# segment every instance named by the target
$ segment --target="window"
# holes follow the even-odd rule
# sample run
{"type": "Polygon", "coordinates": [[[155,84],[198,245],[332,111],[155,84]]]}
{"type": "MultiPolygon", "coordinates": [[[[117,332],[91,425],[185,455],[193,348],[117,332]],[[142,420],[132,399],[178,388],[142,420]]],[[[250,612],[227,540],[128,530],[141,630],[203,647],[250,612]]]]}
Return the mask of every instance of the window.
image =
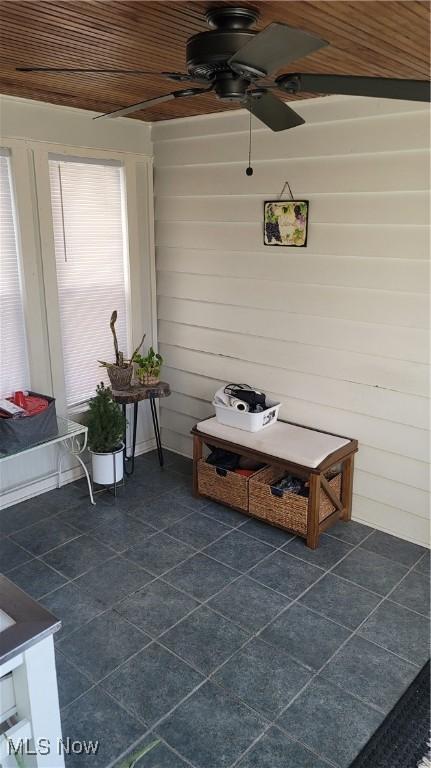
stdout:
{"type": "Polygon", "coordinates": [[[120,350],[127,356],[129,349],[127,328],[128,282],[126,231],[124,211],[122,169],[119,163],[50,156],[49,164],[57,278],[67,405],[72,408],[85,402],[94,394],[97,383],[103,380],[107,382],[106,371],[98,365],[98,360],[113,361],[113,342],[109,324],[112,311],[117,309],[118,317],[116,328],[120,350]]]}
{"type": "Polygon", "coordinates": [[[0,396],[4,397],[11,394],[17,390],[26,389],[29,384],[29,376],[27,356],[25,327],[22,295],[17,231],[14,202],[12,190],[11,165],[8,151],[0,149],[0,396]]]}

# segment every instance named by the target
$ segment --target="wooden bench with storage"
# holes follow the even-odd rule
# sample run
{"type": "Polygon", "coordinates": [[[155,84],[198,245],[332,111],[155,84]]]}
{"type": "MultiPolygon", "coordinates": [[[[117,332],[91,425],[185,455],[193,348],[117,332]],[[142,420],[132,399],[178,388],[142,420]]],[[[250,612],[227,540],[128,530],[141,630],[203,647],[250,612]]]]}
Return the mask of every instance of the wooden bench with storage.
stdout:
{"type": "Polygon", "coordinates": [[[195,425],[192,431],[194,444],[193,459],[193,485],[195,495],[207,497],[278,527],[291,531],[306,539],[307,545],[313,549],[318,546],[320,534],[339,520],[349,521],[351,517],[354,456],[359,447],[356,440],[325,432],[289,422],[280,421],[266,429],[253,433],[220,424],[214,416],[195,425]],[[207,463],[204,457],[204,445],[223,449],[254,460],[264,466],[249,477],[207,463]],[[287,473],[306,481],[309,495],[303,496],[278,489],[275,485],[287,473]]]}

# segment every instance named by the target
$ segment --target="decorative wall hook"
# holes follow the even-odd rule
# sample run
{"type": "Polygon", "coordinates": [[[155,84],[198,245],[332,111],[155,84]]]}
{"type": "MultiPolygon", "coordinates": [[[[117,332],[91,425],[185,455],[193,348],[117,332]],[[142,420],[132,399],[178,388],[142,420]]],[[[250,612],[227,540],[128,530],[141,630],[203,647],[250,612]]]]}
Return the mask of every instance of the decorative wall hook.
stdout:
{"type": "Polygon", "coordinates": [[[289,182],[286,180],[278,197],[278,200],[281,200],[285,191],[286,187],[288,187],[290,195],[291,200],[294,200],[294,198],[289,182]]]}

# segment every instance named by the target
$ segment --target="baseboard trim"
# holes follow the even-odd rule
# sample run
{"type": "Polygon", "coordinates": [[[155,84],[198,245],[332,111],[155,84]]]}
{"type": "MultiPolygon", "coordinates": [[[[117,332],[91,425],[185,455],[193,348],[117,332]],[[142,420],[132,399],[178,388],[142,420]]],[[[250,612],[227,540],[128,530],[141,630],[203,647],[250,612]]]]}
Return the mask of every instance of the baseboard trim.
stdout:
{"type": "MultiPolygon", "coordinates": [[[[30,481],[17,488],[7,490],[4,494],[0,494],[0,511],[5,508],[34,497],[40,495],[57,487],[57,473],[53,473],[40,479],[30,481]]],[[[391,535],[427,548],[429,548],[429,542],[424,542],[413,537],[400,534],[381,525],[372,522],[359,516],[353,515],[353,520],[391,535]]],[[[78,464],[78,467],[62,471],[63,485],[76,481],[85,476],[82,469],[78,464]]],[[[148,440],[138,443],[136,447],[136,456],[155,450],[156,446],[155,439],[153,438],[148,440]]],[[[168,445],[163,445],[163,448],[173,453],[187,458],[191,458],[190,454],[181,451],[168,445]]]]}
{"type": "Polygon", "coordinates": [[[429,541],[424,541],[413,536],[406,534],[402,534],[395,529],[391,529],[382,525],[379,523],[371,522],[370,520],[363,517],[352,514],[352,520],[392,536],[418,545],[426,548],[430,549],[429,541]]]}
{"type": "MultiPolygon", "coordinates": [[[[17,503],[22,502],[57,488],[57,472],[53,472],[40,478],[33,479],[19,486],[8,489],[0,495],[0,510],[4,509],[17,503]]],[[[78,480],[84,476],[83,468],[79,466],[62,471],[62,486],[78,480]]],[[[152,451],[156,448],[155,438],[152,438],[136,444],[136,456],[152,451]]],[[[87,466],[90,462],[86,461],[87,466]]]]}

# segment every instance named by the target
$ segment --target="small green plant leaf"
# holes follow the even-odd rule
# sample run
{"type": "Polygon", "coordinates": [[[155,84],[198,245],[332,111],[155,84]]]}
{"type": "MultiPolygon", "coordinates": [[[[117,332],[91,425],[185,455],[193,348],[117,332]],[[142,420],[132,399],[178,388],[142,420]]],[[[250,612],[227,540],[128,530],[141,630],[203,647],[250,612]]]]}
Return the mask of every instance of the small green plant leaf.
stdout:
{"type": "Polygon", "coordinates": [[[150,347],[146,356],[138,355],[134,355],[133,361],[134,361],[138,368],[137,372],[139,377],[145,374],[159,377],[161,365],[163,364],[163,359],[161,355],[155,352],[154,347],[150,347]]]}
{"type": "Polygon", "coordinates": [[[135,767],[140,759],[153,749],[160,744],[160,740],[156,740],[142,748],[135,751],[131,754],[127,756],[123,762],[117,768],[135,768],[135,767]]]}
{"type": "MultiPolygon", "coordinates": [[[[13,750],[13,755],[17,764],[18,768],[25,768],[25,765],[24,760],[22,755],[13,750]]],[[[7,744],[12,743],[6,733],[4,734],[7,744]]]]}

